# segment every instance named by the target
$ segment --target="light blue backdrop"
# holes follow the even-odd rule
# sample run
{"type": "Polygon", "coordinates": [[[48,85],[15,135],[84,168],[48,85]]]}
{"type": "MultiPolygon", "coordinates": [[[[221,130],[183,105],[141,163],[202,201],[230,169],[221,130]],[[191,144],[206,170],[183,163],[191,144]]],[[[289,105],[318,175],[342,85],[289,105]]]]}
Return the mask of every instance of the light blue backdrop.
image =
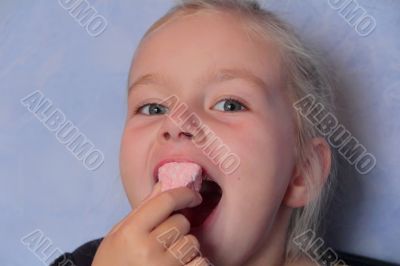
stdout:
{"type": "MultiPolygon", "coordinates": [[[[0,194],[0,265],[43,265],[50,250],[70,251],[86,241],[102,236],[130,210],[119,179],[118,152],[125,111],[125,87],[130,59],[139,39],[150,24],[167,10],[171,1],[96,0],[86,1],[93,9],[97,18],[89,27],[83,27],[65,8],[68,1],[22,0],[0,0],[0,175],[1,179],[0,194]],[[39,89],[93,144],[104,156],[104,163],[92,172],[68,150],[45,125],[22,105],[20,99],[39,89]],[[51,246],[40,254],[26,243],[39,238],[48,240],[51,246]]],[[[333,248],[400,263],[400,182],[398,166],[400,161],[399,143],[400,123],[400,0],[358,0],[359,7],[376,20],[376,29],[363,38],[331,4],[337,1],[323,0],[267,1],[266,6],[277,12],[294,24],[306,41],[316,47],[334,67],[341,85],[338,89],[340,120],[377,158],[377,166],[369,175],[361,176],[343,160],[341,165],[339,191],[330,214],[327,239],[333,248]]]]}

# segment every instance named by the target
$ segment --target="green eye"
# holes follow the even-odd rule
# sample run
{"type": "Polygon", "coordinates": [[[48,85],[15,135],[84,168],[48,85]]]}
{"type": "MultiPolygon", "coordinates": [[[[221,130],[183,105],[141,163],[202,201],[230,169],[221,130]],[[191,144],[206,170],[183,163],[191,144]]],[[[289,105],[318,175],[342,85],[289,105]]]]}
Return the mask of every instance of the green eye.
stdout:
{"type": "Polygon", "coordinates": [[[226,112],[236,112],[246,110],[246,108],[242,103],[237,100],[229,98],[228,99],[224,99],[218,102],[214,107],[215,110],[226,112]]]}
{"type": "Polygon", "coordinates": [[[167,112],[167,108],[159,104],[155,103],[151,103],[143,105],[137,109],[136,113],[138,113],[146,115],[161,115],[166,113],[167,112]]]}

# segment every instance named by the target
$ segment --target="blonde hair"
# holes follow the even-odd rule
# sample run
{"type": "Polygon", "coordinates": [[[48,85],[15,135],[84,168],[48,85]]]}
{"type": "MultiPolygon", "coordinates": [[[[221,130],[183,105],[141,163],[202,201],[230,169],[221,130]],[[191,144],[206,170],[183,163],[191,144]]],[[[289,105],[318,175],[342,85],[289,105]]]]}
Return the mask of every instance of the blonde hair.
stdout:
{"type": "MultiPolygon", "coordinates": [[[[324,72],[319,58],[304,46],[291,27],[284,22],[273,13],[262,8],[256,0],[181,0],[149,28],[143,38],[152,33],[174,18],[192,14],[202,10],[230,12],[247,22],[248,30],[257,36],[272,39],[280,45],[282,58],[288,73],[288,95],[292,104],[306,96],[311,94],[317,102],[322,104],[327,112],[335,114],[331,83],[324,72]]],[[[308,204],[301,208],[294,209],[290,221],[286,246],[286,261],[294,260],[301,255],[301,250],[293,243],[293,238],[310,229],[317,233],[320,228],[321,213],[328,200],[335,176],[335,155],[332,151],[332,162],[331,173],[321,191],[320,184],[316,184],[310,179],[311,169],[306,177],[310,200],[308,204]]],[[[298,112],[294,112],[294,119],[297,129],[297,141],[296,150],[298,162],[305,163],[307,152],[306,143],[311,139],[321,135],[316,127],[311,124],[298,112]]],[[[311,161],[310,165],[321,162],[311,161]]]]}

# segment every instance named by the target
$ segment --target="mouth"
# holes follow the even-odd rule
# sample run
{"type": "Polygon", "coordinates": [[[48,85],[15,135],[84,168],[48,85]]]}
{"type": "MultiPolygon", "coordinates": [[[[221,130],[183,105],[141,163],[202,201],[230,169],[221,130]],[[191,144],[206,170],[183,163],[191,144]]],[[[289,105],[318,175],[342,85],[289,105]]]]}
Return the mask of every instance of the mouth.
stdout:
{"type": "Polygon", "coordinates": [[[221,187],[210,177],[206,174],[204,174],[201,188],[199,192],[203,199],[202,203],[198,206],[191,208],[186,208],[182,210],[178,211],[184,215],[188,219],[190,223],[192,228],[200,227],[211,215],[218,206],[223,194],[221,187]]]}
{"type": "MultiPolygon", "coordinates": [[[[211,175],[207,172],[203,166],[201,166],[202,172],[202,182],[201,187],[199,192],[202,196],[203,200],[201,204],[195,207],[182,209],[177,211],[173,213],[180,213],[184,215],[188,219],[190,223],[192,228],[200,227],[204,224],[218,206],[220,201],[222,197],[223,191],[221,187],[211,175]]],[[[155,181],[158,182],[158,174],[157,176],[158,168],[162,165],[168,161],[164,161],[155,168],[154,173],[155,181]]],[[[186,160],[179,160],[182,161],[188,161],[186,160]]],[[[177,161],[176,159],[172,161],[177,161]]]]}

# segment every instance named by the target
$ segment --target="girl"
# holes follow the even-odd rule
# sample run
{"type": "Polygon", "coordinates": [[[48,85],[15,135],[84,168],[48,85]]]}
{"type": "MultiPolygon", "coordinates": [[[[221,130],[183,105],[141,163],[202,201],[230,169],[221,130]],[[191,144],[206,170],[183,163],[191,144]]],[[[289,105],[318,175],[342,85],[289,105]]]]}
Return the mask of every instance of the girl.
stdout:
{"type": "Polygon", "coordinates": [[[321,208],[327,197],[332,181],[333,158],[331,149],[319,131],[294,108],[294,104],[307,95],[311,95],[332,114],[331,87],[315,58],[302,44],[290,28],[272,13],[263,9],[254,1],[232,0],[186,0],[175,6],[149,29],[141,41],[134,56],[129,77],[128,110],[125,128],[121,143],[120,168],[125,191],[134,210],[121,221],[101,240],[87,244],[62,259],[63,263],[69,260],[77,265],[139,265],[314,265],[313,260],[301,252],[302,247],[295,238],[308,231],[317,232],[321,208]],[[158,168],[169,162],[191,162],[200,165],[206,176],[200,193],[186,187],[177,188],[161,192],[157,177],[158,168]],[[239,160],[238,167],[228,173],[216,161],[207,145],[211,137],[217,140],[239,160]],[[181,122],[190,116],[196,118],[197,125],[185,126],[181,122]],[[184,106],[184,112],[177,111],[178,106],[184,106]]]}

